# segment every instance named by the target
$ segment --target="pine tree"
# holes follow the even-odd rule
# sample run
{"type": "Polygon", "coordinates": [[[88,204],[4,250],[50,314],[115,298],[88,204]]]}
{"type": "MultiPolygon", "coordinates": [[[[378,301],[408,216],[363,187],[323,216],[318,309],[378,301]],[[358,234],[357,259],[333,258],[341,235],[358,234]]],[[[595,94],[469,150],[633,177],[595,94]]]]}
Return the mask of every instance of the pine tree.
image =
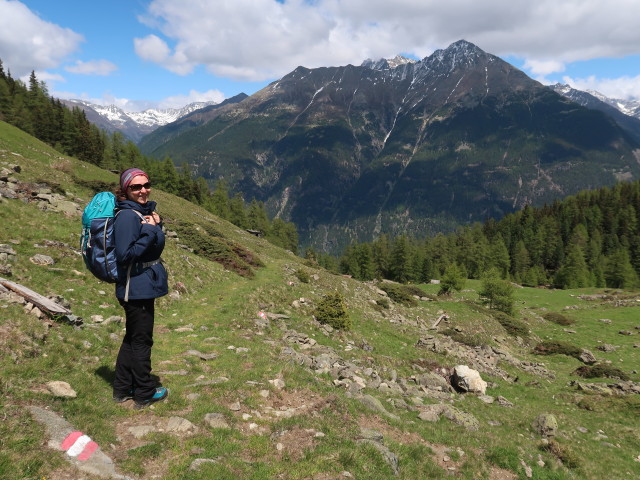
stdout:
{"type": "Polygon", "coordinates": [[[510,315],[513,313],[514,305],[514,288],[512,284],[501,278],[499,270],[491,269],[485,273],[482,279],[482,287],[478,293],[482,302],[488,305],[490,309],[494,309],[510,315]]]}

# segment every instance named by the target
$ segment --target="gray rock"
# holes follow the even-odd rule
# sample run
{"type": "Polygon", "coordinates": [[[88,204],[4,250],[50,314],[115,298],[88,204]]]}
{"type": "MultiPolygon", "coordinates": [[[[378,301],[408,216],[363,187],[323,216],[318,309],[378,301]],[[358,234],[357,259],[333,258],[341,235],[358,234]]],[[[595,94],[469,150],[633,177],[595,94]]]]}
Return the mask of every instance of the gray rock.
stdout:
{"type": "Polygon", "coordinates": [[[77,394],[71,387],[67,382],[61,381],[49,381],[46,385],[51,394],[57,397],[66,398],[76,398],[77,394]]]}
{"type": "Polygon", "coordinates": [[[27,408],[38,423],[44,425],[48,439],[47,446],[53,450],[66,452],[64,458],[79,470],[85,474],[92,475],[99,478],[108,478],[126,480],[132,480],[131,478],[117,473],[113,462],[102,450],[98,445],[95,445],[96,449],[91,453],[86,448],[79,454],[74,448],[67,445],[73,437],[69,436],[73,433],[77,431],[70,423],[55,413],[49,410],[34,406],[28,406],[27,408]],[[88,454],[88,458],[84,457],[88,454]]]}
{"type": "Polygon", "coordinates": [[[358,398],[359,401],[369,408],[383,415],[396,420],[400,420],[398,416],[387,411],[380,401],[376,398],[370,395],[364,395],[358,398]]]}
{"type": "Polygon", "coordinates": [[[231,428],[227,422],[223,414],[217,413],[209,413],[205,415],[204,420],[207,425],[212,428],[227,429],[231,428]]]}
{"type": "Polygon", "coordinates": [[[49,256],[41,254],[36,254],[30,258],[30,260],[33,264],[45,266],[46,265],[52,265],[55,263],[53,258],[49,256]]]}
{"type": "Polygon", "coordinates": [[[552,414],[548,414],[540,414],[532,423],[532,427],[536,433],[540,434],[542,437],[547,438],[556,436],[558,431],[558,423],[556,417],[552,414]]]}
{"type": "Polygon", "coordinates": [[[459,365],[454,368],[454,373],[452,379],[452,383],[457,387],[464,391],[467,391],[473,393],[478,393],[484,395],[486,392],[487,384],[480,376],[479,371],[472,369],[465,365],[459,365]]]}
{"type": "Polygon", "coordinates": [[[588,365],[592,365],[596,363],[597,361],[596,357],[589,350],[583,349],[581,354],[578,356],[579,360],[588,365]]]}
{"type": "Polygon", "coordinates": [[[173,416],[168,420],[166,428],[167,432],[178,433],[191,433],[196,432],[197,428],[194,424],[187,420],[181,417],[173,416]]]}

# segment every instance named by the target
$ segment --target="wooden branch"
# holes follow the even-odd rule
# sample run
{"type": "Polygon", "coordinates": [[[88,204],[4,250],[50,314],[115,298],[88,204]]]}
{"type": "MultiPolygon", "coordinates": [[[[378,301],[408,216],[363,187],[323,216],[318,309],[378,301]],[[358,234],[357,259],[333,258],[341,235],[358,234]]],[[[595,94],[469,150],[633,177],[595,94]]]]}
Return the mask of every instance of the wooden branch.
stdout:
{"type": "Polygon", "coordinates": [[[431,327],[432,329],[437,327],[442,320],[447,319],[449,318],[447,314],[442,314],[435,322],[431,327]]]}

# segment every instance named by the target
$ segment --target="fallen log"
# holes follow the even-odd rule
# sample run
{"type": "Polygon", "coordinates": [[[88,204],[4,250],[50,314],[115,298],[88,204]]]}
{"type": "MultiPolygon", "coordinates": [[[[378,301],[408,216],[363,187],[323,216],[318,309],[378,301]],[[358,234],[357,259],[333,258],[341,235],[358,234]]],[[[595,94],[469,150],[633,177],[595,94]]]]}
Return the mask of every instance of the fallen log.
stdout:
{"type": "Polygon", "coordinates": [[[11,291],[12,291],[23,297],[31,303],[37,306],[41,310],[46,312],[54,316],[61,315],[70,315],[71,311],[55,302],[24,286],[0,277],[0,285],[11,291]]]}

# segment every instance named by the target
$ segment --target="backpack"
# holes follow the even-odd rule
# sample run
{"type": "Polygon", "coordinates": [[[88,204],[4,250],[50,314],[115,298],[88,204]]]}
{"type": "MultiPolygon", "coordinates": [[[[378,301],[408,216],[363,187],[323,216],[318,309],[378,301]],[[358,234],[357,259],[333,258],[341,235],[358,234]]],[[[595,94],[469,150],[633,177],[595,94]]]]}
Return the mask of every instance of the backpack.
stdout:
{"type": "Polygon", "coordinates": [[[99,279],[114,284],[118,279],[118,272],[115,255],[115,245],[113,235],[113,221],[116,215],[115,211],[115,196],[110,192],[101,192],[96,194],[83,211],[82,220],[81,251],[86,266],[93,275],[99,279]]]}

